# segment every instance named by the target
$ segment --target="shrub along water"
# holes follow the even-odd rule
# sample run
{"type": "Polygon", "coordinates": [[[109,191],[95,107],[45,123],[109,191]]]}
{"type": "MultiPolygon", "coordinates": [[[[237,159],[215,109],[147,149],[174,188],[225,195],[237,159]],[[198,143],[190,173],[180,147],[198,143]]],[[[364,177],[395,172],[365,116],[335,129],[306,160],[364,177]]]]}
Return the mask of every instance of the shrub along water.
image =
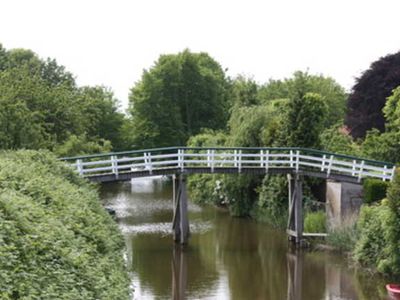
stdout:
{"type": "Polygon", "coordinates": [[[115,223],[102,207],[95,188],[77,176],[48,152],[26,151],[0,152],[0,299],[130,299],[129,278],[123,258],[124,241],[115,223]]]}
{"type": "Polygon", "coordinates": [[[355,259],[364,266],[375,268],[380,272],[395,275],[400,275],[400,225],[400,169],[397,169],[394,180],[390,185],[387,192],[387,199],[382,200],[380,203],[372,206],[363,206],[357,227],[360,233],[360,236],[357,242],[354,254],[355,259]]]}

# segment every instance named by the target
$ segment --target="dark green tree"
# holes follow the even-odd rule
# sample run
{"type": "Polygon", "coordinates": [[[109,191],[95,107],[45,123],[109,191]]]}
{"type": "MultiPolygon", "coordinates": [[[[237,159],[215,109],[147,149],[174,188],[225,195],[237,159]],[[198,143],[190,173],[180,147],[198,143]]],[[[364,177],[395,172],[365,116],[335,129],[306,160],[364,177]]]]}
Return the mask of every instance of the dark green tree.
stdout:
{"type": "Polygon", "coordinates": [[[132,115],[134,144],[138,147],[147,147],[177,145],[184,145],[189,137],[200,132],[201,128],[219,129],[224,127],[226,122],[228,113],[227,88],[227,81],[221,66],[206,53],[191,53],[188,49],[175,55],[162,55],[151,69],[143,73],[141,81],[132,88],[130,96],[130,113],[132,115]]]}
{"type": "Polygon", "coordinates": [[[311,93],[307,93],[302,96],[300,94],[288,102],[288,109],[283,118],[281,134],[279,141],[280,146],[298,147],[319,148],[320,146],[320,141],[319,136],[324,128],[324,124],[327,114],[327,105],[319,94],[311,93]]]}

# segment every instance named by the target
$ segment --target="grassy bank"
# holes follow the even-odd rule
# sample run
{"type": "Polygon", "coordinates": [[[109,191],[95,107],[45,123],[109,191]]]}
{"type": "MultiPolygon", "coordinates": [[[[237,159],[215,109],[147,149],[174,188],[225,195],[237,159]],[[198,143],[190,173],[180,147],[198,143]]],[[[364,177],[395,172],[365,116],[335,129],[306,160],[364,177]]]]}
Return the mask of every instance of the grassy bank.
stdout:
{"type": "Polygon", "coordinates": [[[50,153],[33,151],[0,152],[0,299],[129,299],[129,280],[122,254],[124,242],[116,224],[101,206],[96,189],[81,179],[55,159],[50,153]]]}

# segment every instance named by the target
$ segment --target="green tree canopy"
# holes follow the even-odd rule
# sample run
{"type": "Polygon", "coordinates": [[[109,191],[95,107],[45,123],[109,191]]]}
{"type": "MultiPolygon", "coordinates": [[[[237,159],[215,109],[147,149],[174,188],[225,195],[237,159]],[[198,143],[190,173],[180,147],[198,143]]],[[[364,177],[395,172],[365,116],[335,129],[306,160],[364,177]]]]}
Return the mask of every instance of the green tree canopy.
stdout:
{"type": "MultiPolygon", "coordinates": [[[[74,137],[81,141],[86,141],[92,145],[101,144],[108,145],[107,140],[111,142],[116,150],[123,148],[122,137],[120,132],[125,120],[123,115],[117,111],[118,104],[111,91],[103,87],[86,87],[78,88],[72,75],[61,66],[53,59],[42,60],[34,52],[24,49],[15,49],[7,51],[0,44],[0,149],[16,149],[20,148],[35,149],[45,148],[53,150],[66,143],[67,149],[74,137]]],[[[83,147],[87,149],[102,149],[102,147],[83,147]]],[[[70,151],[78,147],[69,147],[69,153],[74,154],[70,151]]]]}
{"type": "Polygon", "coordinates": [[[153,147],[185,144],[189,137],[198,133],[202,128],[219,129],[225,126],[228,113],[227,88],[227,81],[220,65],[206,53],[191,53],[188,49],[180,53],[172,55],[162,55],[151,69],[143,73],[141,81],[132,88],[130,96],[130,111],[133,121],[133,133],[134,142],[137,147],[153,147]]]}
{"type": "Polygon", "coordinates": [[[346,103],[346,94],[343,87],[340,86],[334,79],[320,75],[313,75],[300,71],[296,71],[293,76],[293,77],[282,80],[271,80],[260,88],[259,93],[259,99],[262,101],[270,101],[276,99],[295,99],[293,98],[301,99],[308,93],[312,93],[319,94],[327,106],[327,112],[323,124],[325,127],[329,127],[337,123],[342,121],[345,115],[346,103]]]}

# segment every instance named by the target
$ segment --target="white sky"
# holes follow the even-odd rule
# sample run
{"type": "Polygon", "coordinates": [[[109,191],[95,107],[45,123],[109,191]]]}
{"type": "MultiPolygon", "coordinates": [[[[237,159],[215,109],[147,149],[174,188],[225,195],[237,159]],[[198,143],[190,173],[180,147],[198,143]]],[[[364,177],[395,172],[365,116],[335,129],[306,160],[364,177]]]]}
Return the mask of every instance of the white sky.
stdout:
{"type": "Polygon", "coordinates": [[[290,76],[296,70],[307,70],[311,73],[321,73],[334,78],[347,89],[351,88],[355,78],[373,62],[380,57],[400,50],[400,0],[394,0],[249,0],[245,1],[223,0],[115,0],[111,1],[71,0],[0,0],[0,41],[6,49],[17,48],[33,49],[42,58],[49,57],[54,58],[76,76],[79,85],[105,85],[113,89],[117,97],[126,108],[130,88],[139,80],[143,70],[151,67],[160,54],[176,53],[188,47],[192,52],[206,51],[226,69],[231,77],[240,74],[251,76],[261,84],[271,78],[278,79],[290,76]]]}

